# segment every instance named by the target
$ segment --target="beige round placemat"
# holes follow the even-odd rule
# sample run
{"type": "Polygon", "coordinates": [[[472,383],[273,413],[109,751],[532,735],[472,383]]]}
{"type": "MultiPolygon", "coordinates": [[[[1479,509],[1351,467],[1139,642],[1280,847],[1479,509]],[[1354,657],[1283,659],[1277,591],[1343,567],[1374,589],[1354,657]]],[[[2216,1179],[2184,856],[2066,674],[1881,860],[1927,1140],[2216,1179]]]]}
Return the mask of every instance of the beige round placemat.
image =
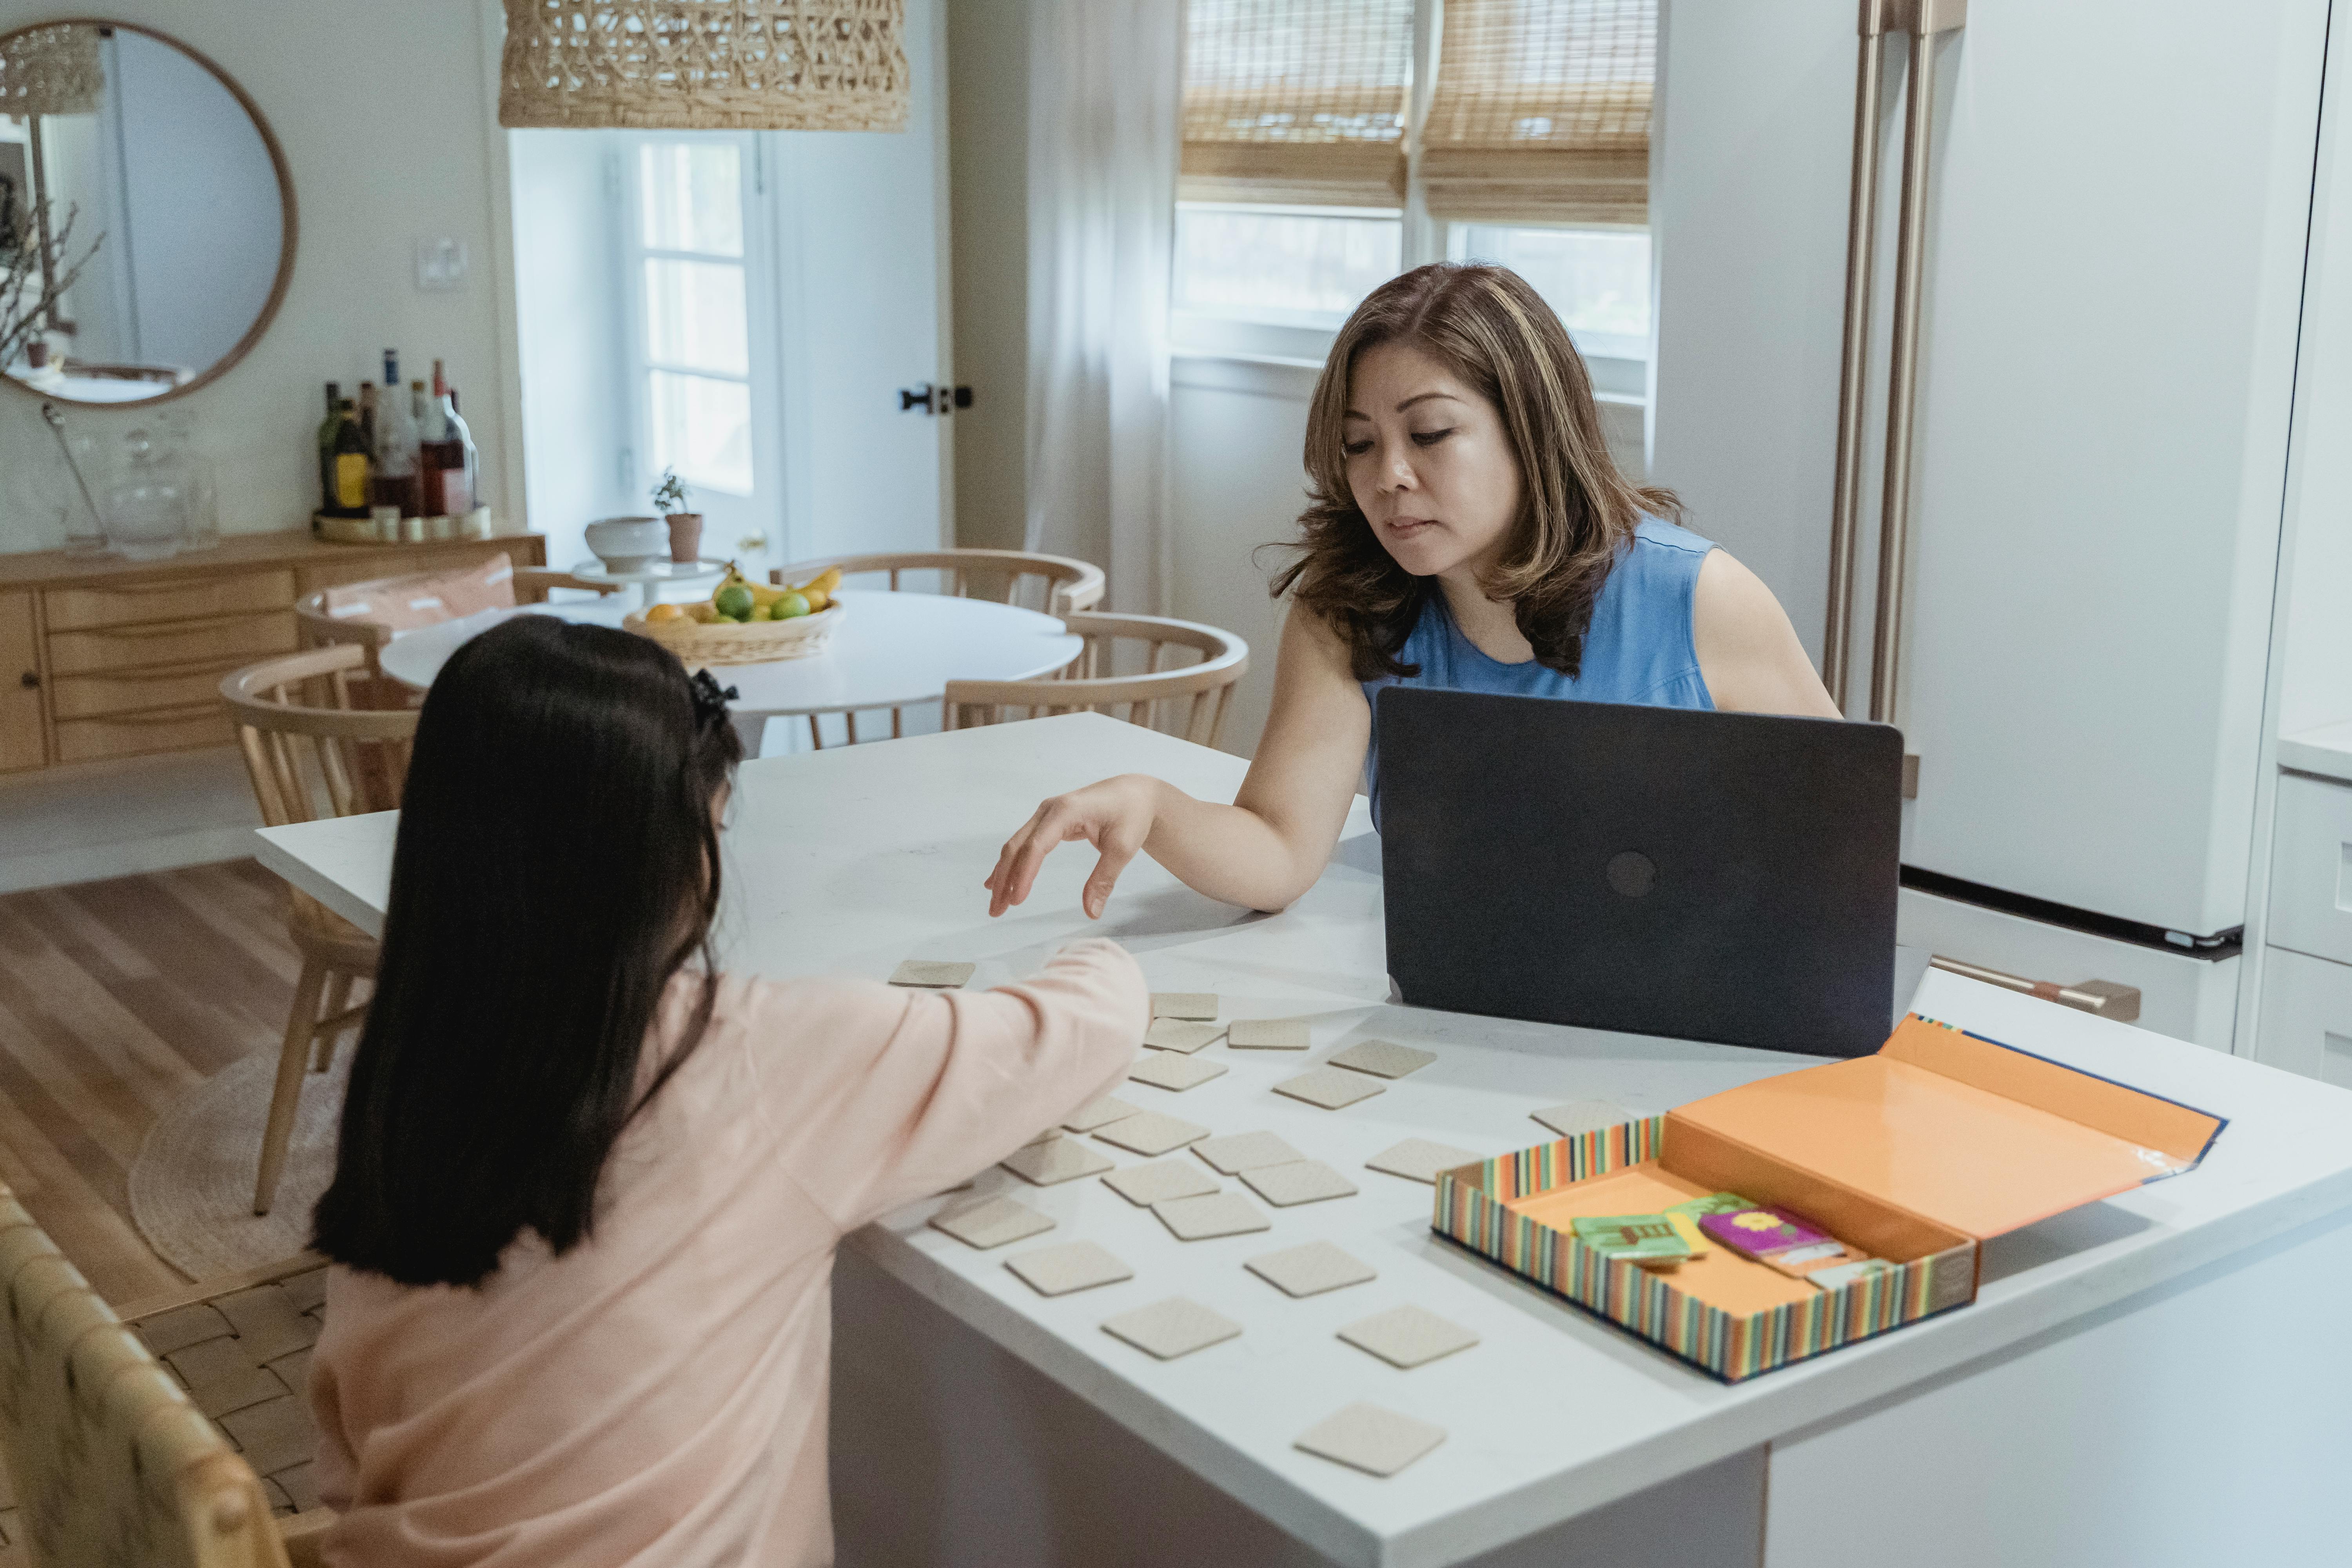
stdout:
{"type": "Polygon", "coordinates": [[[331,1179],[337,1128],[352,1046],[347,1038],[329,1073],[307,1075],[288,1157],[270,1215],[257,1217],[250,1210],[262,1137],[278,1061],[276,1049],[256,1052],[214,1076],[153,1125],[129,1174],[131,1216],[149,1244],[164,1260],[197,1280],[286,1258],[308,1247],[314,1205],[331,1179]]]}

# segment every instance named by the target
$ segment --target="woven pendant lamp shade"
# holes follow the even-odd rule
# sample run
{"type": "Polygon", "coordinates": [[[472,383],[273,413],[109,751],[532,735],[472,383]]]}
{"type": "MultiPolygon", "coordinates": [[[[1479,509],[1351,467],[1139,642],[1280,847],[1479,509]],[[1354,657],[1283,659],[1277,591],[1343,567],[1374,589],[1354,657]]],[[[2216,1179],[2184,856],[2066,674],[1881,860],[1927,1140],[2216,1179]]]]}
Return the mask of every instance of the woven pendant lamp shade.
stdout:
{"type": "Polygon", "coordinates": [[[1406,185],[1403,142],[1412,59],[1412,0],[1189,0],[1180,195],[1188,200],[1322,204],[1401,207],[1406,185]]]}
{"type": "Polygon", "coordinates": [[[16,117],[96,113],[102,97],[104,83],[98,28],[80,23],[27,28],[0,39],[0,114],[16,117]]]}
{"type": "Polygon", "coordinates": [[[901,131],[908,123],[910,77],[903,47],[903,0],[507,0],[499,120],[507,127],[748,130],[901,131]]]}

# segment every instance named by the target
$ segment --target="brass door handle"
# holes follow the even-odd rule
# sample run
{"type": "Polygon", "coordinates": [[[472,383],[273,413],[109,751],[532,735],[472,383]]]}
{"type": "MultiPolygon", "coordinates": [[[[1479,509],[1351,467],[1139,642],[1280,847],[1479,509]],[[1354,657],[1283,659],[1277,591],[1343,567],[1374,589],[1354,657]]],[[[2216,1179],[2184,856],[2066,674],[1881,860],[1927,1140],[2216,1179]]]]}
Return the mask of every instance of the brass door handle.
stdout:
{"type": "Polygon", "coordinates": [[[2137,1022],[2141,1014],[2142,992],[2137,987],[2100,980],[2085,980],[2070,984],[2036,981],[1936,954],[1930,961],[1931,967],[2025,994],[2029,994],[2125,1024],[2137,1022]]]}

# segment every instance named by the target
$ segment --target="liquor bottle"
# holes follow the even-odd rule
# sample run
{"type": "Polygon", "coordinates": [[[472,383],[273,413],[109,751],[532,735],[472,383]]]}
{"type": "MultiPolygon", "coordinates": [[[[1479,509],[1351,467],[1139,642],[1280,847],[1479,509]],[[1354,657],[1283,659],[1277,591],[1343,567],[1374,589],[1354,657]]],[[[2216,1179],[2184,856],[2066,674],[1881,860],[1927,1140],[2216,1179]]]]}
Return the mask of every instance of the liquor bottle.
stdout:
{"type": "Polygon", "coordinates": [[[397,355],[395,349],[386,348],[383,352],[383,385],[388,389],[397,389],[401,384],[398,369],[397,355]]]}
{"type": "Polygon", "coordinates": [[[372,493],[373,456],[350,398],[340,404],[333,458],[333,510],[337,516],[362,517],[369,514],[372,493]]]}
{"type": "Polygon", "coordinates": [[[376,389],[374,384],[363,382],[360,384],[357,415],[358,426],[366,444],[366,448],[372,456],[375,447],[375,426],[377,408],[376,389]]]}
{"type": "Polygon", "coordinates": [[[441,423],[438,404],[428,396],[425,382],[418,380],[411,383],[412,415],[417,428],[420,443],[438,442],[446,438],[446,431],[441,423]]]}
{"type": "Polygon", "coordinates": [[[320,482],[320,511],[333,512],[337,507],[334,470],[334,449],[337,426],[341,419],[340,384],[332,382],[325,384],[325,416],[315,435],[320,482]]]}
{"type": "Polygon", "coordinates": [[[442,438],[421,446],[426,506],[436,514],[460,516],[473,510],[477,453],[467,427],[456,407],[455,395],[442,380],[431,418],[442,430],[442,438]]]}
{"type": "Polygon", "coordinates": [[[398,507],[403,517],[423,516],[417,437],[413,419],[396,384],[388,386],[378,406],[375,448],[376,466],[372,487],[373,505],[398,507]]]}

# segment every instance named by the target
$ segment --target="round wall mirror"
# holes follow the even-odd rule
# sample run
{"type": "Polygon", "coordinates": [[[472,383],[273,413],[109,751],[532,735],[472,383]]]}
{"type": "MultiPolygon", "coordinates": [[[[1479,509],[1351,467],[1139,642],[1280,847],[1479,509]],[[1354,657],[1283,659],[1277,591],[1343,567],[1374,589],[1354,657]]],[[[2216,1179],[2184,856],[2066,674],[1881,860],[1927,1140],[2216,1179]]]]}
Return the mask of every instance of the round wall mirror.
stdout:
{"type": "Polygon", "coordinates": [[[247,96],[211,61],[166,37],[130,24],[66,20],[0,34],[0,375],[62,402],[116,404],[173,397],[216,377],[243,356],[274,316],[292,270],[297,221],[289,171],[276,138],[247,96]]]}

